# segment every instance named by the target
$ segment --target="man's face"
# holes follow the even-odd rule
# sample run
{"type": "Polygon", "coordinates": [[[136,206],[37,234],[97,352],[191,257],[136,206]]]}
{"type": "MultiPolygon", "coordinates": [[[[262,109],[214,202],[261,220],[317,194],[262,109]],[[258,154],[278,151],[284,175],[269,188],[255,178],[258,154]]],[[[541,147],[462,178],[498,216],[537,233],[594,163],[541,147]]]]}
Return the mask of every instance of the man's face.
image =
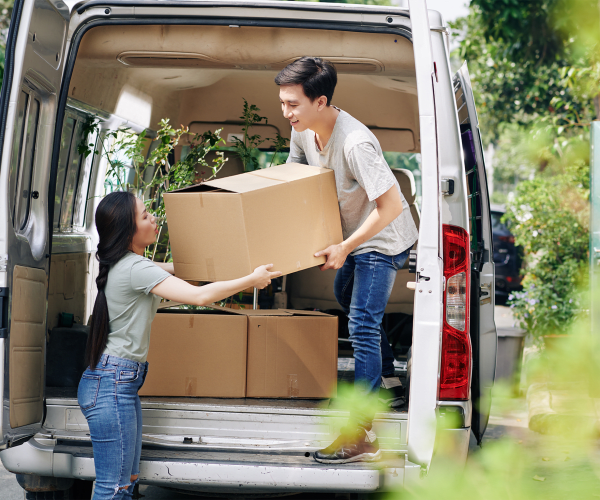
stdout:
{"type": "Polygon", "coordinates": [[[326,107],[326,97],[322,96],[312,101],[305,95],[301,85],[292,85],[290,86],[281,86],[279,94],[284,117],[289,120],[291,125],[296,132],[301,132],[307,129],[313,129],[313,125],[320,119],[320,111],[326,107]]]}

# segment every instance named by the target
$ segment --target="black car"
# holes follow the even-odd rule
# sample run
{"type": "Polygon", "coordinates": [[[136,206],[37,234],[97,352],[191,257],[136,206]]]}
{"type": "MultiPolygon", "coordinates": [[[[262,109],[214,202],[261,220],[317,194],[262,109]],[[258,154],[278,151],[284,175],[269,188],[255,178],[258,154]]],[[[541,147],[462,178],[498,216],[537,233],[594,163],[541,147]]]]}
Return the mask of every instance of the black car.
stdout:
{"type": "Polygon", "coordinates": [[[517,290],[521,290],[521,277],[520,272],[522,264],[522,253],[521,248],[515,245],[515,240],[514,236],[510,231],[510,220],[503,224],[501,220],[505,212],[504,207],[499,205],[491,205],[491,217],[494,252],[493,258],[495,265],[495,285],[496,303],[501,304],[505,303],[509,294],[517,290]]]}

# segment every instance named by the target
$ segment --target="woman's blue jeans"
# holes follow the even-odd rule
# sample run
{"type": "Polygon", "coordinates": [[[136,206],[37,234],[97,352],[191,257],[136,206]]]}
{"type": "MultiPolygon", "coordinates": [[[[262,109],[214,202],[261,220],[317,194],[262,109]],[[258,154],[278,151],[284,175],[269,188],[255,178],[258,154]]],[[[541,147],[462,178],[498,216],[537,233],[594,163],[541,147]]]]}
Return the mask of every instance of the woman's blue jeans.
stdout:
{"type": "MultiPolygon", "coordinates": [[[[334,291],[336,298],[349,319],[349,337],[354,349],[355,367],[355,387],[367,397],[373,398],[374,408],[382,375],[382,357],[384,367],[383,374],[387,376],[393,375],[393,353],[382,325],[382,320],[394,283],[397,271],[403,267],[410,253],[410,248],[395,256],[389,256],[376,252],[363,253],[355,256],[349,255],[344,264],[338,271],[335,278],[334,291]]],[[[374,415],[352,415],[363,425],[369,425],[374,415]]]]}
{"type": "Polygon", "coordinates": [[[96,479],[93,500],[124,499],[131,499],[136,479],[132,480],[132,476],[138,476],[142,441],[142,420],[141,405],[138,392],[145,380],[148,364],[104,354],[94,369],[87,368],[83,374],[78,389],[78,401],[82,411],[88,422],[93,448],[96,479]]]}

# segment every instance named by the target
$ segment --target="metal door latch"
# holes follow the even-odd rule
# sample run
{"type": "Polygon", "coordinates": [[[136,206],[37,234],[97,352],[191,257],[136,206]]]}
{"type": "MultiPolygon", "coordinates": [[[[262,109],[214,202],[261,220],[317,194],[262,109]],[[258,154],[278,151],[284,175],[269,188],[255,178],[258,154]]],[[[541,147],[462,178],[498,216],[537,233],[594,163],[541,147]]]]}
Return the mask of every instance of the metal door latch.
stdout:
{"type": "Polygon", "coordinates": [[[454,179],[448,178],[443,178],[441,181],[441,191],[443,195],[448,196],[453,195],[454,193],[454,187],[455,183],[454,179]]]}
{"type": "Polygon", "coordinates": [[[480,285],[480,291],[479,295],[480,297],[489,296],[491,293],[491,283],[484,283],[480,285]]]}

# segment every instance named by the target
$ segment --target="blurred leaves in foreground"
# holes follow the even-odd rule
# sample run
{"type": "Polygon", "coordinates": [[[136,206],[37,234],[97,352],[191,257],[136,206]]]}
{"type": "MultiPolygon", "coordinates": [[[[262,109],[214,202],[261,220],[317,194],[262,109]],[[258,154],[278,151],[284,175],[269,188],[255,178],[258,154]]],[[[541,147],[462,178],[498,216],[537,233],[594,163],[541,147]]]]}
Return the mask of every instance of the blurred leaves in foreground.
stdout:
{"type": "MultiPolygon", "coordinates": [[[[526,420],[518,422],[513,413],[517,400],[509,397],[510,387],[494,387],[494,414],[497,418],[491,421],[487,431],[488,436],[494,433],[494,426],[508,426],[507,435],[497,440],[485,438],[482,448],[471,451],[466,467],[458,463],[450,440],[444,440],[443,433],[438,432],[436,450],[429,474],[408,489],[389,494],[387,499],[460,500],[530,500],[534,499],[555,500],[592,500],[600,497],[600,439],[598,413],[600,409],[600,336],[591,332],[588,320],[577,322],[559,349],[547,349],[528,369],[529,380],[536,383],[542,382],[548,397],[546,415],[552,422],[544,430],[545,434],[535,433],[526,428],[526,420]]],[[[537,388],[532,384],[530,391],[537,388]]]]}

